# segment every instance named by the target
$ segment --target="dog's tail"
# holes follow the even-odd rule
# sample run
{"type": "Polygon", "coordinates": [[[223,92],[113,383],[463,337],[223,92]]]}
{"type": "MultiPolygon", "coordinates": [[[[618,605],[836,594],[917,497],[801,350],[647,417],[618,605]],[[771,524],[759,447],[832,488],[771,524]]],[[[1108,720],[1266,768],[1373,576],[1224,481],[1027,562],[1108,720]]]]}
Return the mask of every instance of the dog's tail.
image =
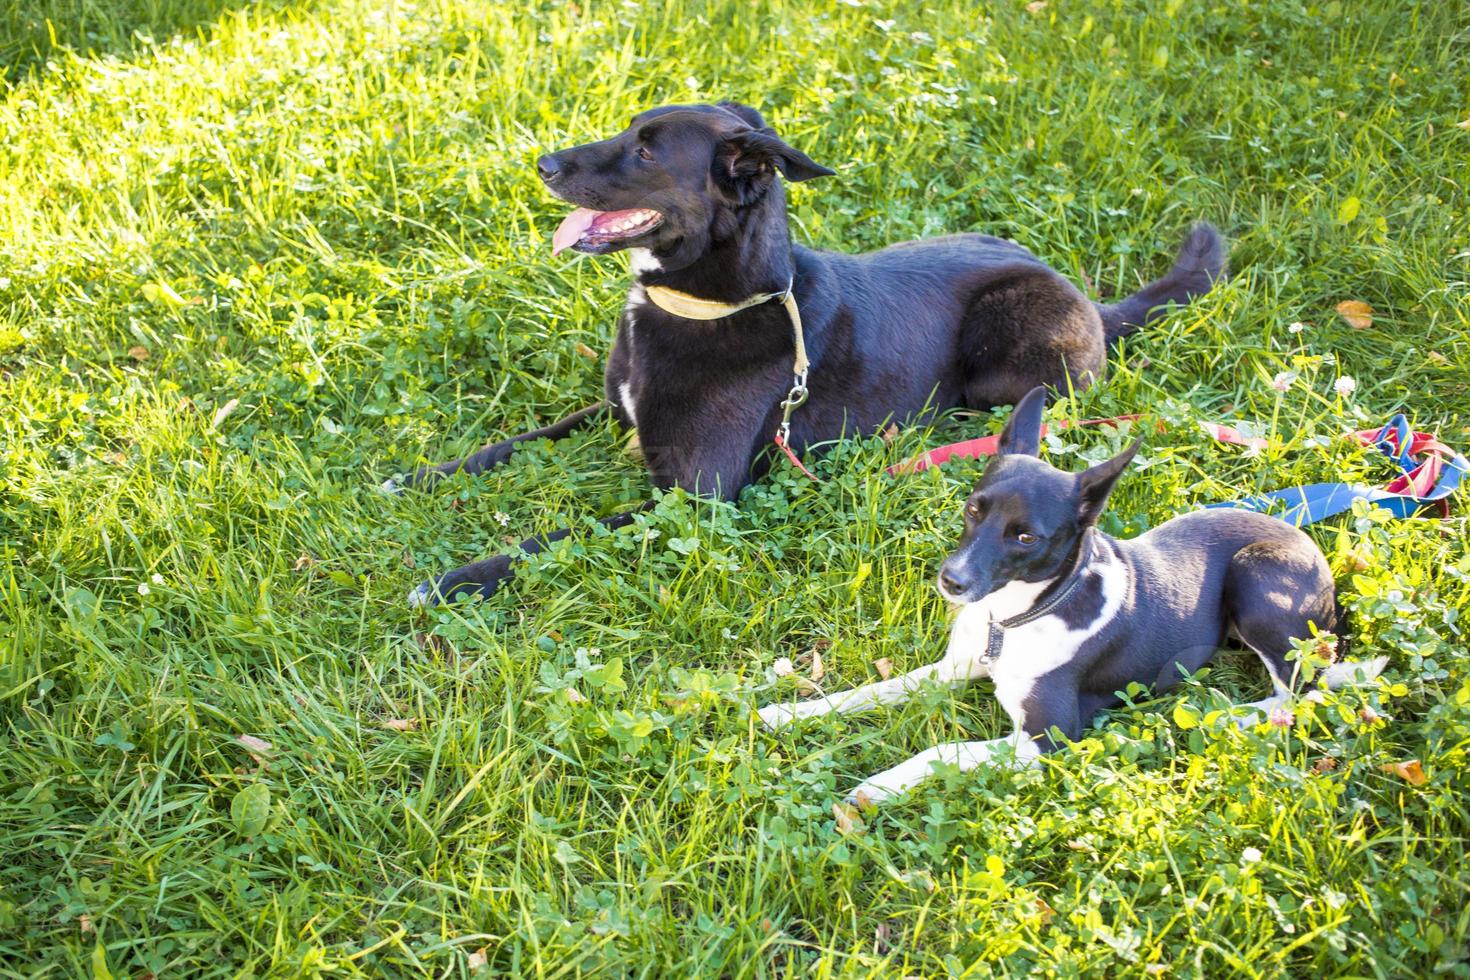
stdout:
{"type": "Polygon", "coordinates": [[[1210,224],[1201,222],[1191,228],[1169,273],[1118,303],[1098,306],[1105,328],[1106,339],[1110,343],[1147,325],[1155,319],[1154,310],[1170,302],[1184,304],[1208,292],[1224,272],[1226,248],[1221,234],[1210,224]]]}

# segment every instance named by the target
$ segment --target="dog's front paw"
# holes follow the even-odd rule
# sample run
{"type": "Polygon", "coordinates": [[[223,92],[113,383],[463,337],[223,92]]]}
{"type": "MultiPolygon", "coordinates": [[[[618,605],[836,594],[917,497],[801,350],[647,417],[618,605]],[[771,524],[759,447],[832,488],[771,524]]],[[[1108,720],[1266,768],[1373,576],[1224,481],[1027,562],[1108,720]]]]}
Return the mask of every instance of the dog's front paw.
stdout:
{"type": "Polygon", "coordinates": [[[407,598],[408,607],[412,610],[417,610],[431,607],[436,604],[436,593],[434,589],[434,583],[426,582],[416,587],[409,592],[407,598]]]}
{"type": "Polygon", "coordinates": [[[379,491],[387,495],[400,495],[403,491],[403,486],[396,476],[387,479],[378,487],[379,491]]]}
{"type": "Polygon", "coordinates": [[[798,709],[795,705],[787,704],[772,704],[758,710],[757,714],[760,719],[768,728],[777,729],[796,721],[800,716],[798,709]]]}
{"type": "Polygon", "coordinates": [[[498,555],[450,572],[435,580],[421,584],[409,593],[408,602],[411,609],[431,608],[441,602],[453,601],[473,596],[489,597],[493,595],[504,582],[514,577],[513,557],[505,555],[498,555]]]}

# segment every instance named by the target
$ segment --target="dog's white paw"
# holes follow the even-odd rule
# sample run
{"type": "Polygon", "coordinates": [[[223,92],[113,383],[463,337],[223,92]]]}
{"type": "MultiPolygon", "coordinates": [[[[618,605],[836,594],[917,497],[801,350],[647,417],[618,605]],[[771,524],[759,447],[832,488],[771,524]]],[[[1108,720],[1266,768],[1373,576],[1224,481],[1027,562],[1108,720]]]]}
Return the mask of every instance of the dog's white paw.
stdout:
{"type": "Polygon", "coordinates": [[[1234,723],[1240,731],[1245,732],[1269,720],[1279,711],[1285,710],[1290,701],[1290,697],[1278,695],[1263,700],[1234,706],[1232,713],[1234,723]]]}
{"type": "Polygon", "coordinates": [[[906,785],[888,783],[877,777],[863,782],[847,794],[845,802],[863,811],[889,802],[904,794],[910,787],[906,785]]]}
{"type": "Polygon", "coordinates": [[[411,590],[407,597],[407,603],[410,609],[415,610],[426,608],[431,604],[430,599],[432,592],[431,584],[426,582],[411,590]]]}
{"type": "Polygon", "coordinates": [[[757,715],[766,726],[772,729],[777,729],[793,722],[800,717],[795,705],[783,704],[772,704],[758,710],[757,715]]]}
{"type": "Polygon", "coordinates": [[[397,495],[402,493],[403,488],[397,479],[389,477],[379,487],[380,492],[389,495],[397,495]]]}

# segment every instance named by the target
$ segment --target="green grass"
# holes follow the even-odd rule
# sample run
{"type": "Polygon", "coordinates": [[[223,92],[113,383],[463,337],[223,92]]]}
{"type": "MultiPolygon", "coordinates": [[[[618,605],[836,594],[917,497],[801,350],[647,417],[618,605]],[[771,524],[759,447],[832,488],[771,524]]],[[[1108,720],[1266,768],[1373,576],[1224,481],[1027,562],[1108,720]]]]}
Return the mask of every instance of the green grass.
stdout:
{"type": "MultiPolygon", "coordinates": [[[[802,241],[850,250],[955,229],[1007,235],[1107,296],[1160,273],[1187,222],[1210,217],[1232,237],[1232,280],[1128,343],[1106,382],[1056,411],[1080,417],[1140,411],[1169,421],[1121,484],[1107,526],[1128,535],[1207,501],[1318,479],[1387,480],[1384,463],[1335,438],[1401,410],[1454,445],[1470,446],[1470,130],[1470,16],[1460,2],[1002,3],[485,2],[22,0],[0,27],[0,515],[0,972],[7,976],[467,975],[477,963],[513,975],[762,976],[795,975],[1402,976],[1468,972],[1470,664],[1458,616],[1470,603],[1466,522],[1345,517],[1315,528],[1354,616],[1353,654],[1392,657],[1383,687],[1336,695],[1285,732],[1179,726],[1212,707],[1265,692],[1260,666],[1231,653],[1180,693],[1131,705],[1037,771],[944,776],[843,836],[830,807],[859,779],[938,741],[1000,735],[1004,719],[986,687],[930,693],[899,709],[766,733],[749,712],[785,692],[770,664],[822,648],[828,689],[874,680],[879,657],[908,670],[942,652],[947,612],[929,584],[977,465],[889,481],[880,469],[925,447],[996,428],[976,417],[839,447],[810,484],[784,466],[732,508],[670,495],[632,530],[569,539],[487,604],[413,618],[402,599],[427,574],[644,498],[645,478],[610,426],[523,453],[491,475],[391,500],[371,489],[388,473],[535,425],[597,397],[600,363],[628,277],[622,259],[550,259],[549,236],[564,210],[537,185],[535,154],[610,133],[652,103],[733,97],[759,105],[787,138],[840,175],[791,190],[793,223],[802,241]],[[1261,456],[1210,443],[1197,420],[1243,423],[1273,437],[1261,456]],[[1345,298],[1373,305],[1373,327],[1351,331],[1332,311],[1345,298]],[[1419,758],[1428,781],[1416,787],[1380,767],[1419,758]],[[1355,713],[1367,702],[1390,719],[1369,727],[1355,713]],[[1350,399],[1331,393],[1342,373],[1359,382],[1350,399]],[[1300,377],[1284,395],[1269,380],[1289,369],[1300,377]]],[[[1049,458],[1074,467],[1118,447],[1124,434],[1082,429],[1050,443],[1049,458]]]]}

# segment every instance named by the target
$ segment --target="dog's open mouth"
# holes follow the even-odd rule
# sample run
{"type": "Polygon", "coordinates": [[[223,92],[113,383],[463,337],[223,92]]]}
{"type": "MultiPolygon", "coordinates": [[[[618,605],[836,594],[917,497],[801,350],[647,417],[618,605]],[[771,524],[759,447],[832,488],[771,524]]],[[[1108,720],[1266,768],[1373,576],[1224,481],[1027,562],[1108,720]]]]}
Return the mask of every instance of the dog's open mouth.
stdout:
{"type": "Polygon", "coordinates": [[[553,256],[570,247],[582,251],[596,252],[614,244],[642,236],[658,227],[664,220],[663,214],[651,209],[635,209],[603,212],[579,207],[564,219],[553,235],[552,244],[553,256]]]}

